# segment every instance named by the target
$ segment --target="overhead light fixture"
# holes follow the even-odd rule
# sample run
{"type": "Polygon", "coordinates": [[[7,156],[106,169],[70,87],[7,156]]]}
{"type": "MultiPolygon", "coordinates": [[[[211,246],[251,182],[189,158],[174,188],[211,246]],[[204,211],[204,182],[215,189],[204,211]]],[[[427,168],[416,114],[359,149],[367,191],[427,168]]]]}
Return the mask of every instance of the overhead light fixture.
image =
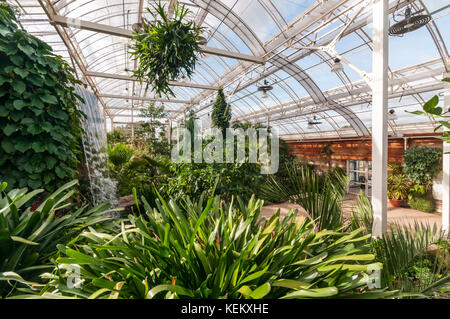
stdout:
{"type": "Polygon", "coordinates": [[[268,92],[272,90],[273,90],[273,86],[269,84],[270,83],[266,80],[264,80],[264,84],[258,87],[258,91],[261,92],[262,92],[261,98],[263,99],[267,99],[268,97],[267,91],[268,92]]]}
{"type": "MultiPolygon", "coordinates": [[[[431,15],[426,14],[424,15],[418,14],[423,10],[412,13],[412,8],[410,2],[405,10],[404,17],[406,18],[396,23],[389,28],[389,35],[394,36],[400,36],[404,34],[409,32],[414,31],[424,26],[430,22],[432,18],[431,15]]],[[[395,14],[394,19],[395,21],[395,14]]]]}
{"type": "Polygon", "coordinates": [[[132,30],[136,32],[142,30],[143,28],[143,24],[141,23],[136,23],[132,24],[132,30]]]}
{"type": "Polygon", "coordinates": [[[199,36],[197,41],[198,45],[202,46],[206,45],[208,41],[206,37],[202,36],[199,36]]]}
{"type": "Polygon", "coordinates": [[[318,120],[316,115],[315,114],[313,118],[308,120],[308,129],[313,129],[314,127],[314,125],[318,125],[323,123],[322,122],[318,120]]]}
{"type": "Polygon", "coordinates": [[[335,58],[334,61],[334,63],[331,69],[331,72],[336,73],[336,74],[344,71],[344,66],[342,64],[340,59],[339,58],[335,58]]]}
{"type": "Polygon", "coordinates": [[[389,110],[388,120],[389,119],[391,121],[395,121],[399,118],[398,117],[396,114],[394,109],[393,109],[389,110]]]}

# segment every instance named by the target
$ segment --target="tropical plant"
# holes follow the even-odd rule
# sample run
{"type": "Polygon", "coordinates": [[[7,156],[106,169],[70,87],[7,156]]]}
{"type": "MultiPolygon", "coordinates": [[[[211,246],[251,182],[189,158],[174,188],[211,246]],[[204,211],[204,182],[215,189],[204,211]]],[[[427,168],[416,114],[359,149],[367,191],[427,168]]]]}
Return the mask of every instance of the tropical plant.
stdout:
{"type": "MultiPolygon", "coordinates": [[[[423,115],[433,119],[437,120],[440,125],[435,128],[435,132],[444,127],[444,128],[448,129],[443,132],[443,136],[439,138],[448,143],[450,143],[450,121],[449,123],[450,107],[447,111],[442,107],[438,106],[439,104],[439,96],[435,95],[428,101],[423,105],[423,111],[407,112],[417,115],[423,115]]],[[[441,81],[450,82],[450,78],[445,78],[441,81]]]]}
{"type": "Polygon", "coordinates": [[[360,193],[357,198],[356,205],[352,210],[351,215],[350,226],[352,230],[363,228],[366,234],[371,234],[373,227],[373,215],[371,203],[369,199],[361,189],[360,193]]]}
{"type": "Polygon", "coordinates": [[[409,188],[409,184],[408,180],[404,174],[403,173],[399,173],[397,174],[393,174],[388,177],[387,194],[389,199],[398,200],[403,200],[407,197],[409,188]]]}
{"type": "Polygon", "coordinates": [[[134,157],[131,161],[127,162],[120,170],[114,170],[112,171],[114,178],[118,181],[117,189],[120,196],[124,196],[131,195],[134,187],[138,190],[139,194],[143,194],[150,202],[154,196],[152,188],[154,184],[159,188],[167,184],[167,174],[169,173],[163,158],[154,159],[146,155],[140,155],[134,157]]]}
{"type": "Polygon", "coordinates": [[[126,137],[122,129],[118,128],[116,128],[110,132],[107,133],[107,141],[109,145],[112,145],[120,143],[126,143],[126,137]]]}
{"type": "Polygon", "coordinates": [[[346,193],[349,177],[341,170],[337,170],[323,178],[318,175],[308,166],[304,164],[299,165],[296,163],[287,163],[286,168],[288,175],[288,183],[279,180],[274,176],[267,176],[264,184],[261,190],[261,196],[271,202],[273,198],[277,199],[281,196],[287,198],[303,207],[310,217],[316,224],[316,229],[320,230],[325,229],[334,229],[343,225],[341,202],[346,193]]]}
{"type": "Polygon", "coordinates": [[[210,195],[220,195],[225,199],[229,200],[232,196],[240,195],[243,199],[248,200],[257,190],[263,178],[260,172],[260,168],[259,164],[249,163],[236,164],[232,163],[217,163],[213,164],[205,163],[177,163],[169,162],[169,168],[170,172],[167,179],[167,183],[162,185],[161,192],[177,199],[187,195],[192,198],[196,198],[200,197],[202,193],[206,192],[210,195]]]}
{"type": "Polygon", "coordinates": [[[435,211],[435,206],[434,199],[429,196],[409,196],[408,204],[411,208],[419,211],[431,213],[435,211]]]}
{"type": "Polygon", "coordinates": [[[75,93],[75,86],[82,83],[74,77],[74,71],[63,58],[54,54],[51,47],[19,27],[13,12],[5,1],[0,1],[0,12],[0,132],[0,174],[7,183],[9,188],[28,187],[34,189],[43,188],[50,191],[75,177],[81,151],[80,141],[81,135],[80,121],[83,115],[77,108],[78,101],[82,98],[75,93]]]}
{"type": "Polygon", "coordinates": [[[126,164],[130,161],[135,154],[134,150],[131,146],[123,144],[118,144],[116,145],[108,148],[108,152],[109,160],[112,165],[114,170],[119,170],[126,164]]]}
{"type": "Polygon", "coordinates": [[[230,127],[230,122],[232,114],[229,106],[227,102],[222,88],[217,91],[218,93],[216,99],[213,106],[211,118],[213,126],[219,128],[225,138],[226,135],[226,129],[230,127]]]}
{"type": "Polygon", "coordinates": [[[383,265],[371,262],[375,256],[367,252],[368,247],[365,242],[369,236],[361,236],[362,230],[347,233],[340,230],[313,232],[313,223],[307,218],[302,218],[292,211],[282,220],[279,212],[266,221],[259,217],[263,203],[253,198],[246,204],[239,199],[237,203],[224,204],[218,197],[191,203],[189,197],[177,204],[173,201],[166,202],[160,195],[153,209],[143,200],[147,213],[140,217],[130,216],[127,222],[121,222],[121,233],[105,233],[90,229],[66,246],[58,245],[62,256],[56,260],[57,266],[53,272],[42,275],[50,280],[39,294],[44,297],[66,296],[81,298],[215,298],[256,298],[384,297],[392,294],[377,290],[367,290],[368,277],[366,271],[383,265]],[[80,267],[80,285],[76,288],[67,287],[70,265],[80,267]]]}
{"type": "Polygon", "coordinates": [[[414,209],[426,212],[432,212],[434,209],[434,201],[431,191],[430,193],[431,187],[431,181],[425,185],[418,184],[414,184],[410,187],[408,197],[408,204],[414,209]]]}
{"type": "Polygon", "coordinates": [[[53,266],[45,263],[56,250],[56,243],[68,242],[86,227],[109,219],[104,216],[110,204],[107,203],[88,211],[85,206],[69,212],[69,208],[73,205],[69,203],[75,192],[74,187],[79,183],[75,180],[66,184],[50,195],[42,202],[36,201],[36,197],[44,191],[43,189],[30,192],[26,189],[14,189],[6,192],[6,182],[0,184],[0,296],[7,296],[13,289],[15,285],[7,285],[7,280],[18,280],[26,283],[25,277],[29,280],[34,279],[33,275],[53,266]]]}
{"type": "Polygon", "coordinates": [[[184,20],[190,12],[184,5],[175,4],[174,15],[172,19],[168,17],[164,6],[159,3],[151,11],[148,7],[147,10],[153,18],[150,20],[144,19],[142,23],[142,28],[133,33],[133,39],[134,43],[131,47],[131,54],[132,58],[138,61],[138,68],[132,72],[141,83],[146,82],[148,87],[158,95],[175,96],[174,92],[170,87],[170,81],[178,79],[182,74],[190,78],[193,73],[201,51],[198,41],[203,28],[197,26],[194,21],[184,22],[184,20]]]}
{"type": "Polygon", "coordinates": [[[407,175],[407,177],[416,183],[423,185],[431,184],[435,176],[441,171],[442,167],[442,157],[443,153],[442,149],[433,147],[418,147],[416,146],[405,151],[404,160],[403,167],[404,165],[404,170],[407,175]]]}
{"type": "Polygon", "coordinates": [[[331,168],[332,164],[332,156],[334,153],[332,149],[332,147],[333,143],[331,142],[327,143],[320,149],[318,155],[324,158],[329,168],[331,168]]]}
{"type": "Polygon", "coordinates": [[[403,174],[403,168],[401,164],[393,162],[394,163],[389,163],[388,168],[388,175],[390,176],[392,175],[403,174]]]}
{"type": "Polygon", "coordinates": [[[148,119],[148,121],[144,122],[135,129],[135,137],[139,138],[143,138],[148,149],[148,154],[154,157],[159,154],[162,155],[169,155],[169,144],[166,137],[166,124],[161,120],[165,119],[168,114],[164,109],[164,105],[163,104],[156,106],[154,102],[151,102],[146,109],[142,109],[140,112],[141,117],[148,119]]]}
{"type": "MultiPolygon", "coordinates": [[[[423,298],[441,296],[450,282],[450,265],[447,260],[448,256],[448,241],[445,236],[436,226],[416,222],[412,225],[402,225],[398,223],[391,224],[390,230],[380,238],[373,238],[369,241],[377,261],[383,263],[382,286],[398,289],[405,293],[404,297],[419,297],[423,298]],[[412,278],[411,268],[418,264],[423,268],[425,264],[430,264],[426,271],[426,275],[422,274],[412,278]],[[430,256],[430,248],[434,245],[438,247],[434,252],[434,256],[430,256]]],[[[352,229],[362,226],[367,234],[371,234],[373,222],[373,213],[371,204],[367,197],[361,192],[356,210],[352,212],[352,229]]]]}
{"type": "MultiPolygon", "coordinates": [[[[409,293],[416,293],[418,297],[436,296],[443,287],[450,285],[450,276],[449,267],[443,263],[443,259],[436,256],[433,266],[430,270],[430,274],[426,279],[413,284],[408,276],[408,269],[415,263],[424,264],[424,259],[430,246],[439,242],[446,237],[436,226],[415,222],[414,225],[403,225],[396,223],[391,226],[390,232],[384,234],[383,237],[374,241],[373,245],[377,260],[383,263],[383,281],[385,285],[402,290],[409,293]]],[[[443,249],[439,254],[446,253],[443,249]]]]}

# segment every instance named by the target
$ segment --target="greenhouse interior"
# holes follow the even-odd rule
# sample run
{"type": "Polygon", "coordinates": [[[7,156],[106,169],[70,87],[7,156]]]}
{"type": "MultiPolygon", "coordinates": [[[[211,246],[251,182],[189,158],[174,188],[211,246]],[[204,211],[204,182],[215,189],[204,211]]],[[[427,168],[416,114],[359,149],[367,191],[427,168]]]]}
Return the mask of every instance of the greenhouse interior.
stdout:
{"type": "Polygon", "coordinates": [[[448,299],[450,295],[450,77],[450,1],[441,0],[0,0],[0,299],[241,299],[249,302],[254,299],[448,299]]]}

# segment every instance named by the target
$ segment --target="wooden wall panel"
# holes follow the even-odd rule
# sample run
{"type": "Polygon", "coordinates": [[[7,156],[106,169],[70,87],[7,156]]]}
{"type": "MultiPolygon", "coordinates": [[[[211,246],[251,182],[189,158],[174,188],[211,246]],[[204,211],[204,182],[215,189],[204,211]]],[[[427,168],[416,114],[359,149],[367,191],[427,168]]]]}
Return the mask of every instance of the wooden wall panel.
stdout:
{"type": "MultiPolygon", "coordinates": [[[[303,159],[312,161],[316,164],[321,166],[325,165],[327,161],[326,157],[320,155],[320,151],[329,143],[331,143],[330,147],[333,152],[331,157],[332,163],[344,168],[347,160],[371,161],[372,143],[370,139],[364,140],[352,140],[338,140],[325,142],[317,141],[288,142],[294,154],[303,159]]],[[[389,139],[388,150],[388,163],[394,162],[401,163],[403,159],[405,143],[405,139],[401,138],[389,139]]],[[[442,140],[431,137],[407,137],[408,148],[416,146],[442,147],[442,140]]]]}

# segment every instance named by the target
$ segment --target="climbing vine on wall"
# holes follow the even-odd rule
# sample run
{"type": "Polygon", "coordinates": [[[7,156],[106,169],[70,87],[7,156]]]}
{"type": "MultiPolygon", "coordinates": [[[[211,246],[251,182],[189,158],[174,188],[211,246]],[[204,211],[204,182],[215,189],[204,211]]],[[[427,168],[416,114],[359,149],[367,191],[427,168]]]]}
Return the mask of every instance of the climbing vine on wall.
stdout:
{"type": "Polygon", "coordinates": [[[81,83],[73,76],[73,71],[63,59],[53,53],[51,47],[19,27],[13,10],[2,0],[0,6],[0,180],[8,182],[9,188],[22,187],[53,189],[66,180],[75,177],[80,151],[80,121],[83,114],[76,108],[80,98],[75,92],[74,86],[81,83]]]}

